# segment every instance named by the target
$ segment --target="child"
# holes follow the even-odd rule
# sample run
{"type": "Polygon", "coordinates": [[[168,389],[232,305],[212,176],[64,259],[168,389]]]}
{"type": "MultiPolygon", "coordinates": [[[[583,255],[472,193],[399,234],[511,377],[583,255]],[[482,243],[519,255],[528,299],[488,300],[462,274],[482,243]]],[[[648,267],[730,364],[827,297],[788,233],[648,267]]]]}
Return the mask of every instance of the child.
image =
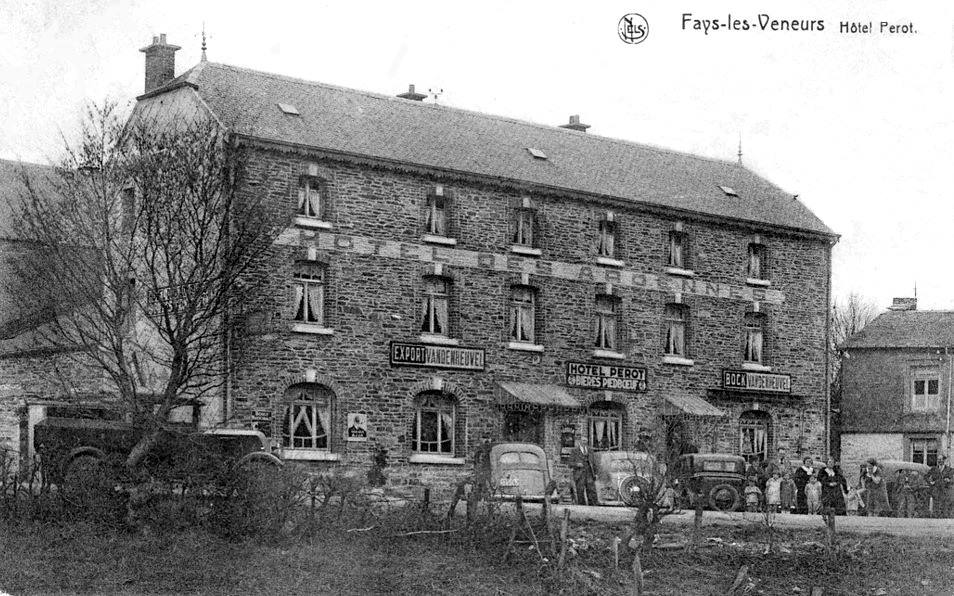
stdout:
{"type": "Polygon", "coordinates": [[[812,474],[805,488],[806,498],[809,514],[816,514],[820,512],[821,506],[821,483],[819,482],[816,474],[812,474]]]}
{"type": "Polygon", "coordinates": [[[775,513],[779,512],[781,505],[781,487],[782,481],[777,470],[772,475],[766,482],[766,491],[765,496],[766,506],[766,510],[775,513]]]}
{"type": "Polygon", "coordinates": [[[745,501],[746,503],[746,510],[750,512],[758,512],[761,498],[762,492],[753,480],[749,480],[744,490],[745,501]]]}
{"type": "Polygon", "coordinates": [[[859,508],[864,508],[864,502],[862,496],[864,492],[863,484],[860,480],[857,487],[850,487],[845,497],[846,511],[848,516],[857,516],[859,513],[859,508]]]}
{"type": "Polygon", "coordinates": [[[780,488],[780,498],[781,510],[786,513],[792,513],[796,505],[796,501],[795,497],[796,491],[796,487],[790,473],[785,473],[780,488]]]}

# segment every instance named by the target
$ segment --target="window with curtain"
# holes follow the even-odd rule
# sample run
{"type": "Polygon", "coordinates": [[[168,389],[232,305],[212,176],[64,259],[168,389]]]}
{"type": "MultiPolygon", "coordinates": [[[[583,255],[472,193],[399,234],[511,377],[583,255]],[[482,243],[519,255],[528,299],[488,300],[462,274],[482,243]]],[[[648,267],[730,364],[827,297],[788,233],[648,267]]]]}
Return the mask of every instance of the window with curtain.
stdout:
{"type": "Polygon", "coordinates": [[[669,236],[668,266],[685,269],[687,266],[687,238],[685,233],[677,231],[670,231],[669,236]]]}
{"type": "Polygon", "coordinates": [[[512,238],[513,244],[529,247],[534,247],[534,210],[523,208],[515,210],[514,233],[512,238]]]}
{"type": "Polygon", "coordinates": [[[510,313],[510,340],[517,342],[535,343],[535,334],[534,325],[536,296],[533,288],[528,286],[513,286],[511,290],[510,313]]]}
{"type": "Polygon", "coordinates": [[[664,322],[665,328],[664,340],[665,354],[675,356],[685,357],[687,354],[687,343],[688,309],[684,304],[667,304],[665,308],[665,318],[664,322]]]}
{"type": "Polygon", "coordinates": [[[286,405],[282,420],[282,446],[292,449],[312,449],[329,450],[333,395],[328,389],[320,385],[307,383],[292,386],[286,391],[285,398],[286,405]]]}
{"type": "Polygon", "coordinates": [[[596,298],[596,334],[595,347],[599,349],[616,350],[618,336],[617,332],[619,313],[619,301],[616,297],[607,295],[598,295],[596,298]]]}
{"type": "Polygon", "coordinates": [[[933,467],[937,465],[938,457],[938,441],[934,439],[913,439],[910,441],[911,445],[912,461],[933,467]]]}
{"type": "Polygon", "coordinates": [[[425,229],[427,233],[442,236],[447,236],[448,232],[447,219],[447,203],[445,197],[434,194],[430,194],[427,198],[425,220],[425,229]]]}
{"type": "Polygon", "coordinates": [[[757,279],[765,279],[766,269],[766,247],[758,243],[750,243],[748,246],[748,254],[747,277],[757,279]]]}
{"type": "Polygon", "coordinates": [[[912,392],[912,410],[919,411],[937,411],[940,406],[939,374],[935,371],[922,370],[915,373],[913,381],[912,392]]]}
{"type": "Polygon", "coordinates": [[[413,439],[413,450],[422,453],[430,453],[451,455],[455,454],[455,432],[456,404],[451,397],[439,392],[430,392],[420,395],[418,402],[415,415],[413,439]]]}
{"type": "Polygon", "coordinates": [[[589,443],[592,449],[597,450],[617,451],[621,449],[622,441],[622,411],[618,408],[607,405],[606,407],[595,404],[588,413],[588,427],[589,443]]]}
{"type": "Polygon", "coordinates": [[[448,335],[448,282],[444,278],[432,276],[425,278],[424,294],[422,304],[422,317],[421,332],[442,335],[448,335]]]}
{"type": "Polygon", "coordinates": [[[307,261],[299,261],[295,263],[294,284],[294,320],[307,323],[322,324],[324,320],[324,310],[325,268],[323,264],[307,261]]]}
{"type": "Polygon", "coordinates": [[[616,234],[615,222],[604,219],[599,222],[598,235],[598,256],[613,258],[615,255],[615,232],[616,234]]]}
{"type": "Polygon", "coordinates": [[[765,317],[759,313],[746,313],[744,320],[744,348],[743,361],[751,363],[762,364],[764,356],[764,327],[765,317]]]}
{"type": "Polygon", "coordinates": [[[320,179],[312,176],[302,176],[300,180],[298,192],[298,215],[305,217],[321,219],[323,212],[322,187],[322,183],[320,179]]]}

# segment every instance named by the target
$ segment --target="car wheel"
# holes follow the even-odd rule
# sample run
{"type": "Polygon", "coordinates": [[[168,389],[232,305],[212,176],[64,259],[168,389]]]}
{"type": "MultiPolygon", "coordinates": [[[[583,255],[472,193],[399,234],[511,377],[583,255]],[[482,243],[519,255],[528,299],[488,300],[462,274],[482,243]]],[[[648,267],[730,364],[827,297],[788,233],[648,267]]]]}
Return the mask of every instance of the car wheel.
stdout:
{"type": "Polygon", "coordinates": [[[109,490],[106,474],[106,468],[102,459],[93,455],[79,455],[69,461],[64,471],[61,489],[65,500],[74,505],[89,505],[102,496],[103,492],[109,490]]]}
{"type": "Polygon", "coordinates": [[[626,477],[622,480],[619,487],[619,491],[621,499],[625,504],[632,507],[639,505],[642,494],[649,490],[649,484],[643,479],[634,475],[626,477]]]}
{"type": "Polygon", "coordinates": [[[714,486],[709,492],[708,497],[708,501],[711,508],[720,511],[734,511],[740,506],[740,495],[737,488],[729,484],[724,483],[714,486]]]}

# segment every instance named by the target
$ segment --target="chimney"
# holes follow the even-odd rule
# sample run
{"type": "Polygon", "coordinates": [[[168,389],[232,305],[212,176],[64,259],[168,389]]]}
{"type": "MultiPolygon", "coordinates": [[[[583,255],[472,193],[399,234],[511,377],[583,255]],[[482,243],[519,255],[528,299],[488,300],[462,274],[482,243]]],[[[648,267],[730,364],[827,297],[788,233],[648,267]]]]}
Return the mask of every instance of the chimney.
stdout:
{"type": "Polygon", "coordinates": [[[578,131],[585,132],[591,125],[580,123],[580,115],[571,115],[569,118],[569,123],[560,125],[560,127],[578,131]]]}
{"type": "Polygon", "coordinates": [[[414,84],[410,84],[407,92],[403,93],[397,95],[397,97],[414,101],[424,101],[422,100],[428,96],[426,94],[416,93],[414,84]]]}
{"type": "Polygon", "coordinates": [[[893,301],[892,305],[888,307],[889,310],[896,311],[917,311],[917,298],[905,297],[895,297],[893,301]]]}
{"type": "Polygon", "coordinates": [[[153,36],[152,44],[139,50],[145,54],[145,92],[147,93],[164,85],[175,77],[175,53],[181,47],[166,43],[166,33],[158,36],[153,36]]]}

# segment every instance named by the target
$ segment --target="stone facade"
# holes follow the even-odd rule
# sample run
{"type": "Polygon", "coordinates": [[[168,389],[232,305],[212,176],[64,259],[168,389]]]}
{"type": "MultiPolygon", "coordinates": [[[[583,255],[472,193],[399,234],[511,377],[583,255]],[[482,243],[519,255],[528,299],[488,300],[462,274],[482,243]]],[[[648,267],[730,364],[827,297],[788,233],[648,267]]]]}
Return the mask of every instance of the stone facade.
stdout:
{"type": "Polygon", "coordinates": [[[560,461],[561,432],[567,424],[586,438],[590,412],[618,412],[622,418],[622,449],[657,450],[665,441],[662,417],[668,395],[706,399],[729,414],[695,445],[701,450],[740,453],[740,419],[764,427],[764,453],[773,454],[776,447],[820,457],[826,453],[826,339],[831,239],[819,235],[681,213],[562,192],[531,192],[509,183],[490,184],[448,174],[247,145],[245,193],[266,193],[274,207],[292,220],[304,176],[320,185],[323,204],[320,222],[291,223],[256,274],[265,286],[246,323],[242,365],[233,378],[229,408],[234,420],[255,424],[281,445],[289,387],[308,381],[331,398],[329,443],[312,458],[364,468],[378,446],[388,450],[388,477],[395,483],[444,485],[468,470],[474,450],[484,441],[504,439],[505,417],[498,382],[515,382],[562,387],[582,404],[579,409],[525,408],[540,421],[537,434],[562,478],[568,473],[560,461]],[[449,339],[484,351],[485,370],[458,370],[390,365],[389,342],[427,343],[420,330],[426,277],[438,275],[449,283],[449,339]],[[791,376],[789,395],[724,391],[721,382],[723,369],[743,369],[744,318],[755,311],[765,318],[762,371],[791,376]],[[422,458],[415,450],[415,423],[419,401],[436,389],[454,406],[454,452],[422,458]],[[646,368],[648,391],[638,392],[567,388],[567,362],[646,368]],[[317,263],[325,272],[323,321],[296,331],[294,271],[301,261],[317,263]],[[535,291],[535,351],[511,345],[509,303],[513,285],[530,285],[535,291]],[[689,314],[685,358],[664,358],[666,304],[682,304],[689,314]],[[597,295],[612,295],[619,311],[616,347],[595,353],[597,295]],[[535,256],[511,248],[516,211],[529,207],[535,212],[535,256]],[[425,212],[429,195],[445,197],[449,240],[425,237],[425,212]],[[614,221],[617,263],[597,262],[597,236],[601,220],[614,221]],[[765,283],[747,283],[747,248],[754,240],[767,248],[765,283]],[[686,271],[667,270],[669,233],[680,230],[688,240],[686,271]],[[364,413],[369,419],[367,442],[346,441],[346,414],[364,413]]]}

